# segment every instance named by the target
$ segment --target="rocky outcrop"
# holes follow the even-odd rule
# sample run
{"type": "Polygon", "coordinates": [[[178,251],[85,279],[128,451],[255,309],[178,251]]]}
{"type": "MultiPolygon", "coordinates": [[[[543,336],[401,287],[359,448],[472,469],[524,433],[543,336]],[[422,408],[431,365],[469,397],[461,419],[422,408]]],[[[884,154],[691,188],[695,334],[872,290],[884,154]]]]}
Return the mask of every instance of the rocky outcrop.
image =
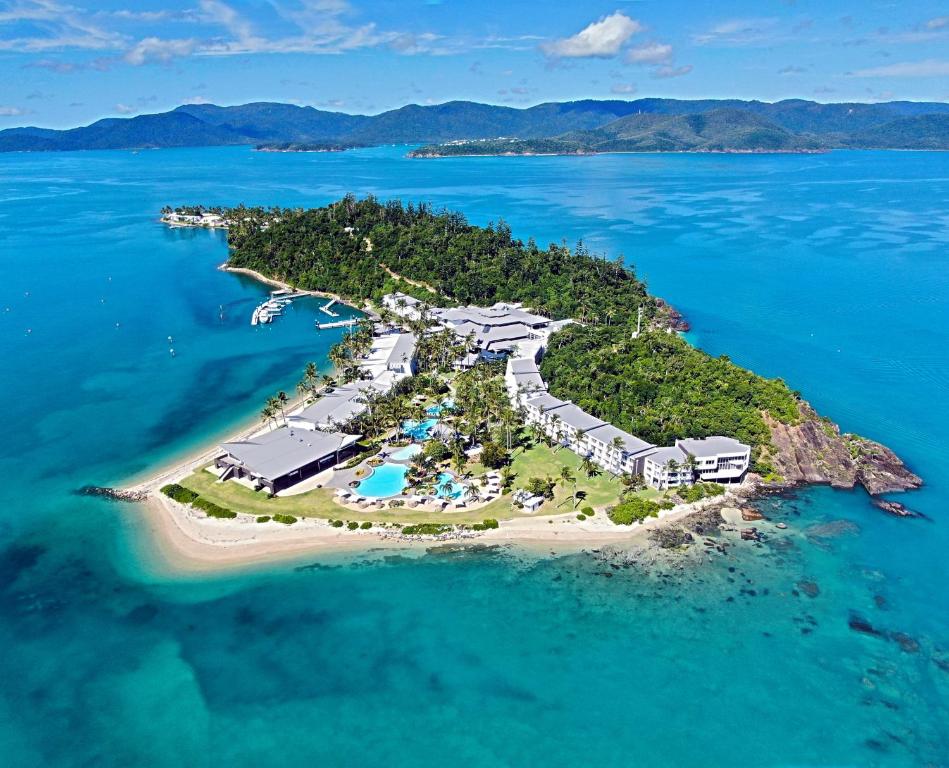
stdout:
{"type": "Polygon", "coordinates": [[[147,499],[148,495],[147,491],[139,490],[130,490],[96,486],[87,485],[80,488],[74,492],[78,495],[91,496],[96,496],[115,501],[136,502],[143,502],[147,499]]]}
{"type": "Polygon", "coordinates": [[[880,444],[853,434],[842,434],[836,424],[820,416],[804,401],[801,406],[801,422],[794,425],[783,424],[764,413],[765,421],[770,430],[773,452],[769,457],[784,485],[811,484],[828,484],[836,488],[850,489],[860,484],[872,495],[919,488],[923,481],[907,468],[899,457],[888,448],[880,444]]]}

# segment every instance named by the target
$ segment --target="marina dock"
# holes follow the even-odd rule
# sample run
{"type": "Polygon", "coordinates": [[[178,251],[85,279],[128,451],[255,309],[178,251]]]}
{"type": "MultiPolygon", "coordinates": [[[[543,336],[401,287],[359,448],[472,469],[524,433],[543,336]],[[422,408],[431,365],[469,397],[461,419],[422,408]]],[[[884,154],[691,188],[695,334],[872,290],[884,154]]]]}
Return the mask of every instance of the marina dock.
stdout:
{"type": "Polygon", "coordinates": [[[356,318],[349,318],[349,319],[324,323],[316,322],[316,329],[321,330],[345,327],[354,327],[360,323],[360,319],[356,318]]]}
{"type": "Polygon", "coordinates": [[[270,298],[259,305],[254,309],[251,319],[251,325],[255,326],[259,324],[268,324],[272,322],[273,318],[281,315],[285,307],[290,305],[294,299],[308,295],[304,292],[295,292],[288,289],[279,289],[270,292],[270,298]]]}
{"type": "Polygon", "coordinates": [[[338,313],[334,312],[331,308],[337,301],[334,297],[330,301],[321,307],[321,311],[332,317],[339,317],[338,313]]]}

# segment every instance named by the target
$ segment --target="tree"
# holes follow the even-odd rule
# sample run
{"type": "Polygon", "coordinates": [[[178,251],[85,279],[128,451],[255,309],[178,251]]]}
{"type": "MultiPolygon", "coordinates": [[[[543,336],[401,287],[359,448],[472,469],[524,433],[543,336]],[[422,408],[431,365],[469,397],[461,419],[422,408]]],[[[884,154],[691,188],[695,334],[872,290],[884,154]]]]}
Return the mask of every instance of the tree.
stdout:
{"type": "Polygon", "coordinates": [[[474,503],[476,503],[480,498],[480,493],[477,487],[473,483],[469,483],[466,487],[465,492],[465,499],[474,503]]]}
{"type": "Polygon", "coordinates": [[[480,458],[483,465],[492,468],[498,468],[507,462],[508,456],[503,447],[493,442],[485,442],[483,445],[480,458]]]}

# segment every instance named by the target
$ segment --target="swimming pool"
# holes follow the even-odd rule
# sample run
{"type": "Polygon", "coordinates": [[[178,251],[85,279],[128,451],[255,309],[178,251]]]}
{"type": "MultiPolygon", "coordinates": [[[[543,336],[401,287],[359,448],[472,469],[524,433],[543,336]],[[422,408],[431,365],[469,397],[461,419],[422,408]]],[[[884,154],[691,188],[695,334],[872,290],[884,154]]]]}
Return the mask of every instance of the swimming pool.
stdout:
{"type": "Polygon", "coordinates": [[[355,491],[360,495],[372,498],[381,498],[399,495],[403,489],[407,486],[406,475],[408,467],[400,464],[385,463],[375,468],[372,475],[360,482],[355,491]]]}
{"type": "Polygon", "coordinates": [[[391,454],[390,457],[395,460],[409,460],[422,451],[422,446],[418,444],[412,444],[401,448],[391,454]]]}
{"type": "Polygon", "coordinates": [[[462,496],[465,489],[463,485],[459,484],[451,474],[447,473],[440,473],[437,479],[437,495],[442,498],[451,499],[456,499],[462,496]],[[451,487],[445,488],[446,484],[451,487]]]}
{"type": "Polygon", "coordinates": [[[403,423],[402,427],[405,434],[419,441],[427,440],[430,436],[429,432],[439,421],[434,418],[430,418],[422,421],[408,420],[403,423]]]}
{"type": "Polygon", "coordinates": [[[454,408],[454,401],[451,399],[447,399],[438,404],[431,406],[426,409],[426,413],[430,416],[438,416],[446,408],[454,408]]]}

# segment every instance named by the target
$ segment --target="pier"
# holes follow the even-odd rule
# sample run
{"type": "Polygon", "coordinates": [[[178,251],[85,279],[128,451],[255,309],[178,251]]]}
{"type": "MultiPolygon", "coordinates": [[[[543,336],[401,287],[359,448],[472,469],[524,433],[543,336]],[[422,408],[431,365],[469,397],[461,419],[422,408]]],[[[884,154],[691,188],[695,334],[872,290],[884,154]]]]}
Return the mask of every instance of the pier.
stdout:
{"type": "Polygon", "coordinates": [[[361,322],[359,318],[349,318],[349,319],[323,323],[316,321],[316,329],[321,330],[345,327],[352,327],[356,326],[361,322]]]}
{"type": "Polygon", "coordinates": [[[308,295],[306,292],[297,292],[287,289],[279,289],[270,292],[270,298],[259,305],[254,309],[251,319],[251,325],[266,324],[272,322],[273,318],[281,315],[284,308],[290,305],[294,299],[308,295]]]}
{"type": "Polygon", "coordinates": [[[331,317],[339,317],[338,313],[335,312],[330,308],[336,303],[337,299],[333,298],[319,309],[331,317]]]}

